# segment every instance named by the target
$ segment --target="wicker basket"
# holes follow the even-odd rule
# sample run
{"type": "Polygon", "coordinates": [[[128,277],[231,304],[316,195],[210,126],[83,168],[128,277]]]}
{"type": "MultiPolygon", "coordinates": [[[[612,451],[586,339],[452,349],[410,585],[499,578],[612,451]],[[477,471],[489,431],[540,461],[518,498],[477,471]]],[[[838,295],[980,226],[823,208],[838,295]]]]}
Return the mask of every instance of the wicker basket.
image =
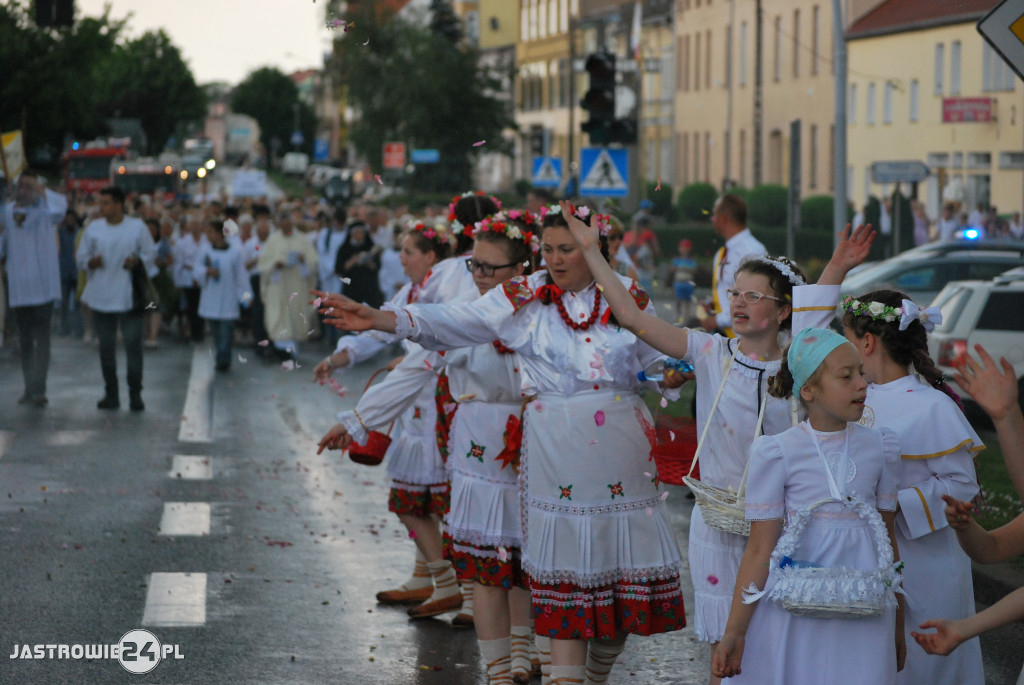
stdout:
{"type": "MultiPolygon", "coordinates": [[[[745,494],[749,459],[743,474],[738,490],[725,489],[693,478],[693,472],[696,467],[717,407],[726,384],[729,372],[739,350],[738,344],[736,350],[723,369],[723,378],[713,403],[699,441],[689,472],[682,480],[693,492],[705,523],[710,526],[727,532],[749,537],[750,525],[745,519],[745,494]]],[[[760,409],[754,436],[760,434],[768,399],[767,394],[760,402],[760,409]]]]}
{"type": "MultiPolygon", "coordinates": [[[[651,455],[655,462],[659,481],[671,485],[683,485],[683,478],[686,477],[691,468],[696,448],[696,428],[691,418],[680,424],[672,424],[672,430],[665,426],[659,426],[656,418],[656,441],[651,450],[651,455]]],[[[699,480],[699,468],[694,473],[694,478],[699,480]]]]}

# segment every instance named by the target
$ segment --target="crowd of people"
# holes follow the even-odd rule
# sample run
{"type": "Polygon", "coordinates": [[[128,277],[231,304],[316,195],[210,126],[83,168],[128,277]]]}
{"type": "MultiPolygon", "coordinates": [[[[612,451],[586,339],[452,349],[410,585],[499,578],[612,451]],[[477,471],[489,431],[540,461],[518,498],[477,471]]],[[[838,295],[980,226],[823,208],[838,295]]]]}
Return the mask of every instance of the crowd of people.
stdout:
{"type": "MultiPolygon", "coordinates": [[[[380,603],[408,605],[411,620],[454,614],[453,625],[474,626],[490,685],[523,684],[539,673],[545,685],[605,684],[629,637],[677,631],[687,624],[687,606],[698,638],[711,645],[708,682],[984,684],[979,633],[1024,614],[1020,591],[975,616],[970,560],[994,561],[1024,550],[1021,519],[988,534],[970,519],[978,487],[973,458],[985,447],[963,413],[962,404],[928,355],[927,334],[941,315],[890,289],[840,299],[839,283],[867,257],[876,234],[868,225],[844,230],[825,269],[814,285],[792,258],[771,256],[749,231],[743,198],[728,193],[716,200],[711,219],[724,244],[713,257],[711,302],[700,317],[690,310],[695,266],[686,240],[672,261],[677,323],[658,316],[645,282],[660,247],[643,215],[630,230],[598,209],[534,194],[524,207],[504,207],[498,198],[470,191],[415,217],[366,204],[335,211],[315,202],[168,204],[126,199],[116,187],[63,209],[30,174],[22,175],[14,202],[6,204],[0,258],[6,258],[10,301],[22,348],[26,404],[44,407],[50,324],[59,301],[61,333],[81,332],[98,338],[105,390],[99,409],[121,406],[114,351],[119,327],[127,354],[130,409],[142,411],[142,349],[160,345],[161,334],[199,342],[210,328],[218,371],[227,372],[237,343],[287,366],[309,338],[322,336],[334,349],[313,370],[321,384],[399,341],[405,352],[321,438],[318,450],[348,450],[356,461],[385,462],[391,485],[387,507],[405,524],[413,544],[410,578],[377,594],[380,603]],[[683,597],[683,556],[664,508],[665,490],[651,455],[659,439],[643,393],[676,401],[685,382],[695,382],[700,473],[687,483],[696,496],[686,554],[694,596],[683,597]],[[640,372],[679,359],[693,369],[646,381],[640,372]]],[[[1012,369],[979,351],[959,361],[958,385],[992,415],[1015,486],[1024,494],[1024,426],[1012,369]]]]}
{"type": "MultiPolygon", "coordinates": [[[[979,201],[972,210],[958,202],[944,202],[938,217],[930,217],[924,203],[912,198],[909,202],[912,224],[913,246],[919,246],[938,241],[946,241],[963,238],[1024,241],[1024,226],[1020,212],[1013,212],[1009,219],[1000,216],[998,208],[979,201]]],[[[879,206],[879,230],[888,250],[893,228],[893,208],[891,199],[885,198],[879,206]]],[[[869,208],[866,206],[854,216],[853,225],[861,225],[869,208]]]]}

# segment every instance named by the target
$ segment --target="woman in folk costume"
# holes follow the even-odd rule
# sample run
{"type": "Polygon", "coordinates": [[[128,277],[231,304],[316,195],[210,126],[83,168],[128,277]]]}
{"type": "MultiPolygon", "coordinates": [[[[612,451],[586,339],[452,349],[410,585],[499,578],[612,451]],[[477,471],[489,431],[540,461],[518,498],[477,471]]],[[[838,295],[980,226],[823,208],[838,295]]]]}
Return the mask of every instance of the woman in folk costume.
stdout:
{"type": "MultiPolygon", "coordinates": [[[[338,413],[338,422],[319,443],[321,451],[326,447],[343,449],[353,442],[365,444],[370,429],[384,427],[394,421],[399,434],[387,452],[387,467],[392,483],[389,499],[389,510],[395,513],[406,527],[417,548],[417,566],[412,577],[399,588],[378,593],[378,599],[385,603],[418,603],[408,611],[412,618],[423,618],[461,609],[463,600],[451,563],[442,558],[442,542],[439,523],[447,508],[449,488],[447,475],[436,437],[435,398],[437,374],[428,360],[431,353],[412,343],[407,343],[405,355],[382,382],[368,389],[361,397],[355,409],[338,413]],[[428,576],[424,577],[419,563],[425,564],[428,576]]],[[[402,263],[412,282],[402,288],[392,301],[404,305],[415,301],[435,264],[447,255],[450,236],[440,228],[417,223],[403,240],[402,263]]]]}
{"type": "MultiPolygon", "coordinates": [[[[523,393],[529,398],[524,415],[520,488],[524,499],[523,568],[529,575],[536,633],[551,637],[551,685],[604,682],[629,633],[647,635],[680,629],[686,624],[678,578],[679,550],[663,513],[657,480],[649,475],[650,447],[655,435],[648,410],[637,394],[641,386],[636,373],[663,357],[614,322],[563,214],[574,210],[568,205],[546,213],[539,236],[547,270],[509,280],[469,305],[413,305],[379,311],[332,296],[327,320],[348,330],[381,329],[438,348],[457,348],[498,341],[519,356],[523,393]]],[[[625,281],[642,308],[654,310],[648,296],[637,284],[625,281]]],[[[607,218],[580,207],[583,220],[607,229],[607,218]]]]}
{"type": "Polygon", "coordinates": [[[894,592],[900,581],[894,526],[900,466],[898,437],[892,430],[867,428],[856,423],[863,413],[867,386],[857,349],[842,336],[828,329],[806,328],[795,336],[779,371],[770,381],[770,393],[779,398],[799,397],[808,419],[778,435],[758,437],[751,448],[749,484],[745,506],[751,532],[738,574],[726,631],[713,656],[713,673],[734,683],[893,685],[906,653],[902,616],[894,592]]]}
{"type": "MultiPolygon", "coordinates": [[[[637,308],[609,267],[605,269],[593,239],[593,229],[571,219],[570,226],[584,249],[587,261],[621,325],[637,334],[646,343],[670,356],[692,362],[697,379],[697,430],[706,429],[700,461],[701,482],[738,491],[745,472],[749,447],[758,433],[773,434],[786,430],[794,423],[790,404],[767,397],[767,379],[778,371],[782,354],[778,333],[790,329],[790,294],[794,286],[805,282],[799,268],[786,258],[753,257],[742,263],[737,270],[735,285],[729,292],[733,328],[738,339],[675,326],[637,308]],[[763,406],[763,421],[758,420],[763,406]]],[[[717,645],[724,631],[731,601],[731,590],[746,543],[746,537],[708,525],[699,506],[692,512],[689,539],[689,564],[695,592],[694,621],[698,639],[717,645]]],[[[717,683],[719,679],[711,675],[710,682],[717,683]]]]}
{"type": "MultiPolygon", "coordinates": [[[[927,331],[942,319],[938,309],[921,309],[899,291],[879,290],[858,297],[844,297],[838,308],[845,336],[856,346],[863,360],[865,376],[869,383],[862,425],[891,428],[898,434],[902,447],[902,469],[896,530],[901,556],[906,565],[902,582],[906,592],[906,629],[908,633],[926,619],[939,615],[956,619],[975,613],[970,561],[960,548],[943,515],[943,495],[970,501],[979,491],[973,459],[985,447],[958,406],[959,402],[928,354],[927,331]]],[[[980,643],[975,637],[949,658],[930,655],[915,647],[909,650],[905,669],[897,676],[898,684],[981,685],[984,681],[980,643]]],[[[839,284],[857,260],[843,263],[833,258],[816,286],[796,289],[794,296],[798,319],[805,325],[827,325],[833,318],[839,298],[839,284]]]]}
{"type": "Polygon", "coordinates": [[[317,255],[315,247],[302,232],[295,230],[293,217],[290,211],[283,211],[278,214],[277,229],[269,237],[261,249],[258,263],[266,329],[270,339],[279,355],[294,359],[298,353],[298,342],[305,341],[310,331],[316,327],[315,311],[308,303],[307,293],[315,286],[317,278],[317,255]]]}
{"type": "MultiPolygon", "coordinates": [[[[459,405],[450,428],[448,467],[451,480],[451,508],[446,516],[444,536],[447,557],[453,561],[460,582],[473,584],[476,635],[491,685],[529,682],[533,668],[530,656],[532,624],[528,581],[521,567],[522,540],[518,478],[519,450],[519,416],[523,405],[518,355],[497,341],[436,354],[435,363],[445,365],[451,393],[459,405]]],[[[499,213],[476,224],[472,257],[465,261],[481,296],[505,280],[528,272],[540,240],[533,237],[540,221],[527,213],[512,211],[506,215],[499,213]]]]}

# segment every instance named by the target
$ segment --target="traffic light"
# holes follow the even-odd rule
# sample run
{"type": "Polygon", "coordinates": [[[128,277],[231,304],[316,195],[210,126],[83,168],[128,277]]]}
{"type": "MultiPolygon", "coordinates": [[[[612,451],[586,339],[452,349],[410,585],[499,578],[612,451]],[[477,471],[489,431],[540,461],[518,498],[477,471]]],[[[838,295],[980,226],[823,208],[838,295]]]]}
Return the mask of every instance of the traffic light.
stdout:
{"type": "Polygon", "coordinates": [[[37,27],[60,27],[74,25],[74,0],[36,0],[35,7],[35,14],[37,27]]]}
{"type": "Polygon", "coordinates": [[[589,88],[581,101],[581,106],[590,112],[590,119],[581,125],[581,130],[589,134],[591,144],[605,144],[612,141],[612,130],[615,117],[615,79],[616,73],[615,54],[605,51],[590,54],[585,63],[585,68],[589,75],[589,88]]]}

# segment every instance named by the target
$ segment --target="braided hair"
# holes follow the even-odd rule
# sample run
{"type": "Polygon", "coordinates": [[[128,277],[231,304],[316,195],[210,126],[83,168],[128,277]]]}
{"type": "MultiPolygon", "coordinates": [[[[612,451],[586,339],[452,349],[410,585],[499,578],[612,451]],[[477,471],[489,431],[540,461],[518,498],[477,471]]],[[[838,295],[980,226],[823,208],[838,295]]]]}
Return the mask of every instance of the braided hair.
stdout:
{"type": "MultiPolygon", "coordinates": [[[[959,395],[953,391],[928,353],[926,329],[920,321],[914,320],[903,331],[899,331],[899,320],[887,321],[845,311],[842,320],[844,326],[860,338],[869,332],[880,340],[886,352],[894,362],[906,368],[912,364],[915,370],[934,387],[949,395],[963,412],[964,406],[959,395]]],[[[865,302],[878,302],[886,306],[900,308],[904,299],[911,299],[899,291],[882,289],[870,292],[856,299],[865,302]]]]}

